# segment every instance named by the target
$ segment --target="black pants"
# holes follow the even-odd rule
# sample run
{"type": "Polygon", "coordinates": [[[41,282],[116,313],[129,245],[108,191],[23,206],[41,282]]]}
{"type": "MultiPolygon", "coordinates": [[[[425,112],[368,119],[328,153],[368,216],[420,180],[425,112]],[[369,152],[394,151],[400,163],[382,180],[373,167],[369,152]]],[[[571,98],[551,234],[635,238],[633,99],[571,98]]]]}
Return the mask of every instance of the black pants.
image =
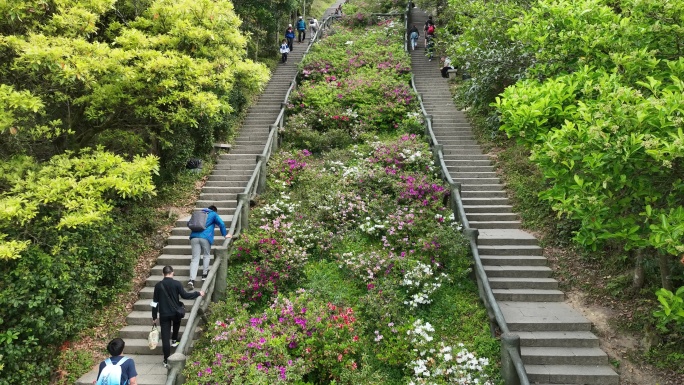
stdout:
{"type": "Polygon", "coordinates": [[[454,68],[450,66],[448,67],[444,67],[441,69],[441,73],[443,78],[449,78],[449,74],[448,71],[454,68]]]}
{"type": "Polygon", "coordinates": [[[290,49],[291,52],[293,49],[293,44],[294,38],[286,38],[288,46],[290,49]]]}
{"type": "Polygon", "coordinates": [[[163,353],[164,357],[164,361],[166,361],[170,355],[171,346],[171,340],[178,340],[179,331],[181,324],[181,318],[175,315],[170,316],[160,316],[160,324],[163,353]]]}
{"type": "Polygon", "coordinates": [[[304,40],[305,40],[306,30],[298,30],[298,41],[301,42],[304,40]]]}
{"type": "Polygon", "coordinates": [[[286,53],[282,53],[282,56],[281,57],[282,63],[286,63],[288,54],[286,53]]]}

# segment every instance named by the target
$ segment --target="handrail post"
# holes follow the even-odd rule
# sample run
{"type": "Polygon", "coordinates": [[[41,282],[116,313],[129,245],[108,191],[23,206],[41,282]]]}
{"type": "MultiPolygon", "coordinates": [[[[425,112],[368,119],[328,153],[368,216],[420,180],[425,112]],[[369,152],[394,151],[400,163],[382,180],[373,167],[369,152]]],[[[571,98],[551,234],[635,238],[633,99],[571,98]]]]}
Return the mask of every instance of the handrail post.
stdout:
{"type": "Polygon", "coordinates": [[[520,353],[520,338],[517,334],[505,333],[501,337],[502,344],[501,351],[501,374],[505,385],[520,385],[520,380],[510,353],[510,350],[517,351],[519,357],[520,353]]]}
{"type": "MultiPolygon", "coordinates": [[[[429,131],[432,125],[432,123],[433,115],[429,114],[430,115],[426,115],[425,134],[428,137],[429,141],[431,137],[429,131]]],[[[429,143],[432,144],[434,143],[429,143]]]]}
{"type": "Polygon", "coordinates": [[[249,212],[250,198],[248,193],[238,193],[237,196],[238,201],[243,203],[242,207],[242,211],[240,216],[241,222],[241,231],[247,231],[249,224],[249,212]]]}
{"type": "Polygon", "coordinates": [[[261,194],[265,191],[266,185],[267,170],[267,166],[266,157],[262,155],[257,155],[257,164],[261,163],[260,164],[260,168],[259,177],[257,183],[257,194],[261,194]]]}
{"type": "Polygon", "coordinates": [[[433,161],[436,167],[440,168],[441,170],[440,158],[440,154],[443,150],[443,145],[441,144],[433,144],[433,161]]]}
{"type": "Polygon", "coordinates": [[[214,289],[211,300],[213,302],[217,302],[225,298],[226,293],[227,289],[227,275],[228,253],[228,248],[222,247],[215,250],[214,254],[216,260],[220,259],[220,263],[214,281],[214,289]]]}
{"type": "MultiPolygon", "coordinates": [[[[280,120],[279,123],[279,129],[282,129],[284,125],[285,113],[283,113],[283,115],[280,120]]],[[[281,104],[281,110],[285,111],[287,107],[287,103],[283,102],[281,104]]]]}
{"type": "MultiPolygon", "coordinates": [[[[279,133],[277,131],[274,135],[271,145],[271,150],[270,155],[274,154],[278,149],[278,145],[279,145],[278,141],[279,137],[279,133]]],[[[269,132],[273,132],[272,131],[277,129],[277,125],[269,125],[269,132]]],[[[281,120],[281,123],[283,119],[284,121],[284,114],[281,120]]],[[[282,122],[280,127],[282,128],[282,122]]]]}
{"type": "Polygon", "coordinates": [[[172,355],[168,357],[169,371],[170,372],[176,369],[177,375],[175,379],[175,385],[183,384],[185,379],[182,373],[186,363],[187,357],[181,353],[177,352],[172,354],[172,355]]]}
{"type": "Polygon", "coordinates": [[[470,240],[473,240],[477,245],[477,241],[479,234],[479,230],[475,228],[468,228],[463,231],[464,236],[470,240]]]}
{"type": "Polygon", "coordinates": [[[460,216],[459,212],[458,205],[455,198],[455,193],[456,193],[460,194],[462,190],[462,186],[460,182],[453,182],[451,183],[450,184],[450,191],[451,195],[450,200],[450,207],[453,212],[454,212],[456,217],[460,216]]]}

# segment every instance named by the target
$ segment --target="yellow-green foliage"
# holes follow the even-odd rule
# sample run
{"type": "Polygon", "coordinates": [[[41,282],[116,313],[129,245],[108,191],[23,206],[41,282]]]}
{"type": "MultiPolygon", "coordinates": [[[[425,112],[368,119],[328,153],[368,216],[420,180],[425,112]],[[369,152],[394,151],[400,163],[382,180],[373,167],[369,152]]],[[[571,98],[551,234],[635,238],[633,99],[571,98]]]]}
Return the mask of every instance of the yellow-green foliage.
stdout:
{"type": "Polygon", "coordinates": [[[155,156],[137,157],[131,162],[125,161],[122,157],[98,149],[94,151],[84,150],[77,158],[70,153],[53,157],[48,163],[40,164],[27,157],[18,158],[0,165],[3,172],[0,181],[9,186],[6,192],[0,195],[0,260],[15,259],[30,245],[31,241],[24,239],[8,239],[4,231],[18,228],[27,228],[39,221],[41,226],[53,226],[57,229],[87,226],[97,222],[107,222],[115,200],[137,198],[156,194],[151,175],[158,172],[158,160],[155,156]],[[41,218],[40,213],[47,211],[54,214],[41,218]]]}
{"type": "MultiPolygon", "coordinates": [[[[10,112],[0,114],[0,142],[17,143],[35,139],[36,133],[46,135],[39,139],[61,136],[59,143],[71,148],[96,145],[98,136],[107,131],[126,130],[142,138],[149,146],[144,152],[160,155],[162,168],[172,168],[184,163],[188,155],[203,156],[220,133],[226,133],[225,118],[243,107],[234,103],[260,90],[269,76],[267,67],[246,59],[247,38],[239,30],[241,23],[229,0],[157,0],[131,14],[126,3],[109,0],[62,0],[54,3],[23,1],[11,5],[0,1],[0,14],[3,10],[10,16],[0,21],[0,82],[12,87],[0,90],[0,105],[7,104],[3,95],[23,99],[8,108],[10,112]]],[[[44,150],[53,155],[64,149],[45,146],[44,150]]],[[[20,152],[15,146],[10,153],[20,152]]]]}

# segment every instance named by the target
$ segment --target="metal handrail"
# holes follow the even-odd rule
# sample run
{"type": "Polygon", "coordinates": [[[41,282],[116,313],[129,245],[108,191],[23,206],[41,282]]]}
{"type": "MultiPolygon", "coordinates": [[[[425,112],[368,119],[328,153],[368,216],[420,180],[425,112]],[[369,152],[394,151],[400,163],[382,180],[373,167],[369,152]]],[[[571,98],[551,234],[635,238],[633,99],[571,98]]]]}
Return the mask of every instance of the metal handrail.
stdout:
{"type": "MultiPolygon", "coordinates": [[[[469,239],[470,246],[473,257],[480,298],[482,299],[489,315],[490,321],[494,320],[503,334],[504,338],[502,349],[507,353],[502,355],[502,361],[506,358],[511,361],[502,363],[502,369],[512,366],[516,376],[504,376],[507,383],[518,385],[530,385],[519,350],[519,338],[511,334],[501,310],[494,296],[480,257],[477,244],[478,229],[470,227],[463,205],[460,189],[461,185],[453,180],[446,166],[442,145],[439,144],[432,127],[432,118],[424,107],[422,96],[418,91],[415,85],[415,76],[411,74],[411,86],[418,97],[421,111],[425,120],[425,131],[434,153],[435,163],[439,168],[443,178],[451,187],[451,199],[454,213],[458,216],[464,232],[469,239]],[[509,344],[509,340],[518,340],[518,346],[509,344]]],[[[410,17],[410,2],[406,14],[407,24],[410,17]]],[[[406,44],[404,49],[408,52],[406,44]]]]}
{"type": "MultiPolygon", "coordinates": [[[[222,244],[217,246],[213,253],[215,257],[207,277],[202,286],[201,290],[205,291],[205,296],[201,300],[195,301],[190,311],[185,329],[175,353],[169,357],[170,368],[167,374],[166,385],[178,385],[182,383],[182,372],[185,366],[190,343],[194,338],[196,328],[203,319],[206,323],[205,312],[210,302],[218,300],[216,293],[218,278],[225,280],[225,276],[219,277],[219,270],[226,268],[229,256],[232,251],[233,239],[241,234],[248,227],[249,201],[260,192],[260,181],[265,176],[267,163],[270,157],[277,147],[279,130],[275,127],[282,128],[285,120],[287,102],[291,93],[297,85],[297,74],[295,74],[286,94],[280,110],[274,124],[269,125],[269,136],[247,184],[242,194],[238,194],[238,201],[227,235],[222,244]]],[[[329,16],[323,22],[310,42],[304,54],[306,55],[321,31],[340,16],[329,16]]],[[[220,285],[225,286],[225,282],[220,285]]]]}

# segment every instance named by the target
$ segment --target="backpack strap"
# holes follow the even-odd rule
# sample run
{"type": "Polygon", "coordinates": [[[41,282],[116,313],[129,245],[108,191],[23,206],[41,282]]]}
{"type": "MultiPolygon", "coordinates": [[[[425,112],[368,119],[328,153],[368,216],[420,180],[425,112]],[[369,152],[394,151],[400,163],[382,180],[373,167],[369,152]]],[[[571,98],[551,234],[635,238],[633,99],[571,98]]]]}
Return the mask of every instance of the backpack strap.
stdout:
{"type": "Polygon", "coordinates": [[[108,359],[105,359],[105,363],[107,366],[112,365],[113,365],[113,364],[110,358],[106,358],[108,359]]]}
{"type": "Polygon", "coordinates": [[[124,357],[126,356],[122,357],[118,362],[117,365],[120,366],[126,361],[128,360],[128,357],[124,357]]]}

